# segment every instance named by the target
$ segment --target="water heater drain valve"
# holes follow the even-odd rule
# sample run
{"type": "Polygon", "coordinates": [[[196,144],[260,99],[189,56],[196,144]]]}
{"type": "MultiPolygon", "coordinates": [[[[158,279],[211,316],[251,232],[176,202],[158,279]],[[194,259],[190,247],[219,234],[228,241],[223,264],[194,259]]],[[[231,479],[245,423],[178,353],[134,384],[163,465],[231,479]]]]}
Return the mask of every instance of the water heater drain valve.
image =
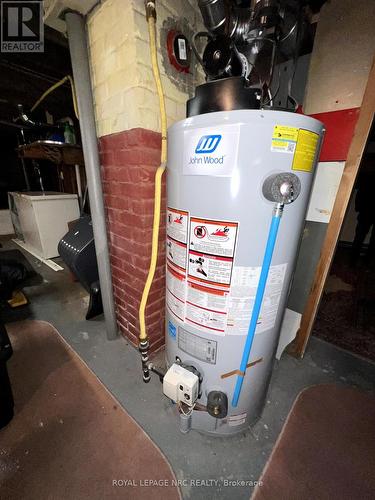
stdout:
{"type": "Polygon", "coordinates": [[[194,373],[193,373],[179,364],[174,363],[168,370],[163,379],[163,393],[172,400],[177,403],[184,403],[190,407],[194,405],[198,397],[199,391],[199,377],[194,373]]]}

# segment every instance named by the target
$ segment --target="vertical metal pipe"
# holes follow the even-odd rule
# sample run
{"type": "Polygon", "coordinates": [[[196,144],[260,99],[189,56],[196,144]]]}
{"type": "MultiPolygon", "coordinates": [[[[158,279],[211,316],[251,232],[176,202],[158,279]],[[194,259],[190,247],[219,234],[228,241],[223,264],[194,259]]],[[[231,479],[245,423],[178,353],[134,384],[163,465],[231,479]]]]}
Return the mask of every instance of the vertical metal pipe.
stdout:
{"type": "Polygon", "coordinates": [[[100,285],[108,340],[114,340],[117,336],[117,325],[114,305],[110,264],[105,220],[103,194],[100,172],[100,166],[96,132],[94,110],[86,38],[85,22],[81,14],[74,12],[66,12],[65,17],[67,28],[70,52],[80,120],[80,127],[90,203],[92,221],[98,265],[100,285]]]}
{"type": "MultiPolygon", "coordinates": [[[[29,178],[28,175],[27,170],[24,159],[23,157],[20,157],[21,163],[25,181],[27,191],[31,191],[30,186],[29,178]]],[[[21,130],[22,144],[26,144],[24,132],[24,130],[22,127],[21,130]]],[[[17,137],[17,141],[19,147],[21,145],[18,134],[17,137]]]]}
{"type": "Polygon", "coordinates": [[[80,166],[77,164],[75,164],[75,172],[77,188],[77,192],[80,206],[81,212],[83,208],[82,203],[82,188],[80,172],[80,166]]]}

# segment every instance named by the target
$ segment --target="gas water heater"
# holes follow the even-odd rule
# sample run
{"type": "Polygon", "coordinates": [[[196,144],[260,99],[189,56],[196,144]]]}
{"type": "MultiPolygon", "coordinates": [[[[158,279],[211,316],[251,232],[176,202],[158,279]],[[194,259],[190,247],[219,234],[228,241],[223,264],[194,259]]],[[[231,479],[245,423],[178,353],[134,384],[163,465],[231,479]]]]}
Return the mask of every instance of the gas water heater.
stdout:
{"type": "MultiPolygon", "coordinates": [[[[242,431],[257,420],[262,410],[271,373],[286,301],[304,221],[322,134],[322,123],[303,115],[281,111],[240,109],[200,114],[174,124],[169,130],[167,185],[166,353],[169,367],[176,362],[196,369],[199,399],[195,400],[204,406],[212,406],[212,411],[192,411],[189,417],[191,427],[215,434],[232,434],[242,431]],[[255,299],[275,204],[282,200],[282,185],[294,193],[295,201],[286,204],[275,246],[245,374],[239,372],[255,299]],[[232,405],[237,377],[242,375],[244,380],[237,406],[232,405]]],[[[188,404],[184,397],[184,383],[178,400],[188,404]]]]}
{"type": "MultiPolygon", "coordinates": [[[[181,430],[185,432],[192,428],[215,435],[228,435],[240,432],[257,421],[264,405],[296,257],[323,135],[323,123],[297,112],[297,103],[290,93],[291,83],[284,108],[275,108],[274,99],[280,88],[279,81],[273,95],[271,89],[277,52],[285,60],[298,54],[298,38],[303,25],[299,3],[292,0],[255,0],[250,8],[238,8],[235,3],[224,0],[198,0],[208,33],[197,33],[209,39],[202,57],[197,53],[194,36],[192,46],[207,75],[207,82],[196,88],[195,95],[187,104],[187,118],[170,127],[168,133],[166,269],[166,343],[167,373],[159,374],[165,395],[178,404],[181,430]]],[[[140,343],[145,381],[149,380],[147,361],[147,342],[140,343]]]]}

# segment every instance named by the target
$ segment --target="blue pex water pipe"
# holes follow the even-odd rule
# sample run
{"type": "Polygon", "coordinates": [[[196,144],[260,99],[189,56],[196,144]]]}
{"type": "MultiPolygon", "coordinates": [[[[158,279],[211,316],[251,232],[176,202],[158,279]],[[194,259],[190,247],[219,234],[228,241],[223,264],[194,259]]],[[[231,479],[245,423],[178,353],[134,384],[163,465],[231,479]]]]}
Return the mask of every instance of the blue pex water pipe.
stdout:
{"type": "Polygon", "coordinates": [[[232,401],[232,406],[236,407],[238,403],[240,396],[243,382],[249,357],[253,342],[262,303],[272,258],[277,236],[282,213],[282,206],[278,204],[272,219],[270,227],[264,256],[261,271],[250,322],[241,362],[240,369],[241,375],[238,375],[232,401]]]}

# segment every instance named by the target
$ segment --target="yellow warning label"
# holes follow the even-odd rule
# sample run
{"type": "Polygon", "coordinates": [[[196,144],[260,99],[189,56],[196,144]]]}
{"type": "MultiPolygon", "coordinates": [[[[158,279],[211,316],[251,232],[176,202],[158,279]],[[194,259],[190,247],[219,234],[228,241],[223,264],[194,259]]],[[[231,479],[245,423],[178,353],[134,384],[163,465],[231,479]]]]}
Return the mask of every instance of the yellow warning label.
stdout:
{"type": "Polygon", "coordinates": [[[271,146],[271,152],[278,152],[294,154],[297,142],[299,129],[294,127],[287,126],[281,125],[275,125],[273,131],[272,141],[271,146]]]}
{"type": "Polygon", "coordinates": [[[318,146],[319,134],[306,130],[300,128],[298,135],[297,144],[293,160],[292,169],[293,170],[311,172],[312,168],[313,168],[316,151],[318,146]]]}

